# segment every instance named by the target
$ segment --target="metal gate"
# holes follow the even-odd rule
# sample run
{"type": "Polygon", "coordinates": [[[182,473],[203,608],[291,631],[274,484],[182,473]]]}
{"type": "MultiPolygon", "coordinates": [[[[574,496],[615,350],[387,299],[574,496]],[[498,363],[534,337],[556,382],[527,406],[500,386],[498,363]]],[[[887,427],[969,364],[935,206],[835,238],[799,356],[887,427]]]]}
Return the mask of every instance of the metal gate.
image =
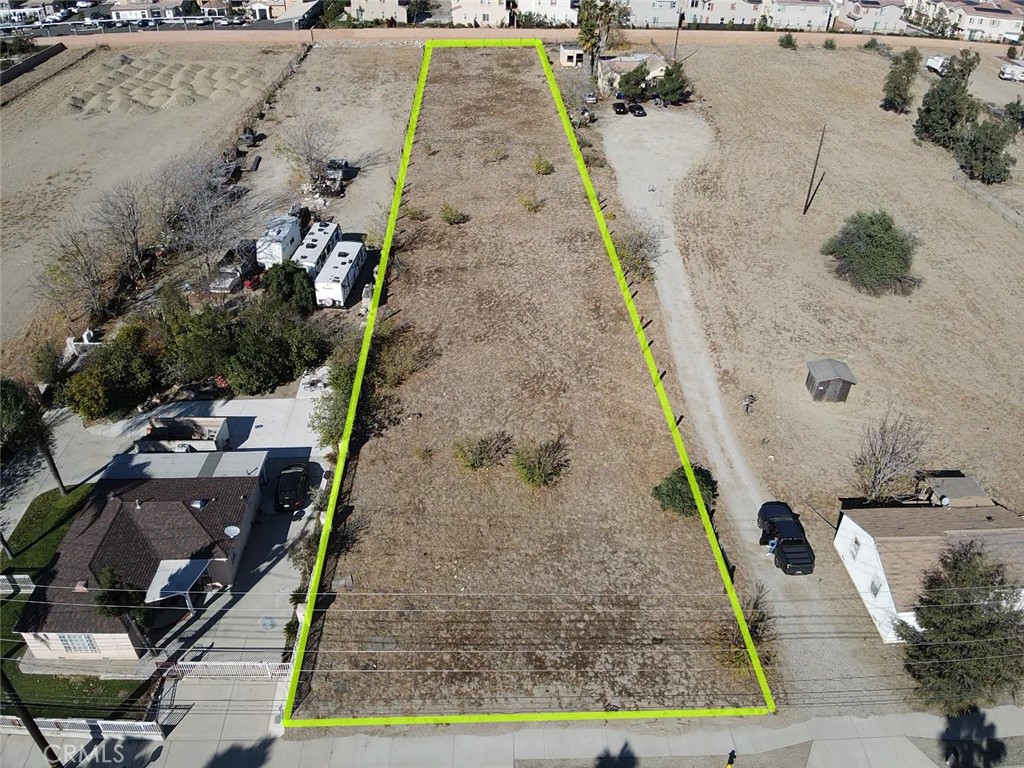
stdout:
{"type": "Polygon", "coordinates": [[[196,662],[178,662],[167,668],[164,676],[177,678],[190,677],[228,678],[281,679],[288,676],[291,664],[285,663],[260,661],[238,662],[213,662],[200,661],[196,662]]]}

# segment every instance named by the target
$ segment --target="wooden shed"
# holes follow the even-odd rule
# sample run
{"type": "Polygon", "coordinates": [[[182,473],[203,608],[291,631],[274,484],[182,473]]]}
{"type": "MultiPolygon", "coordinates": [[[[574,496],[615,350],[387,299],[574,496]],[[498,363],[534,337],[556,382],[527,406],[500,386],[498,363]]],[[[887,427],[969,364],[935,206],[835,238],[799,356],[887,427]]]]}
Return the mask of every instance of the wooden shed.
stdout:
{"type": "Polygon", "coordinates": [[[808,374],[805,385],[815,401],[838,402],[845,402],[849,393],[851,386],[857,383],[856,379],[846,363],[832,359],[822,359],[807,362],[808,374]]]}

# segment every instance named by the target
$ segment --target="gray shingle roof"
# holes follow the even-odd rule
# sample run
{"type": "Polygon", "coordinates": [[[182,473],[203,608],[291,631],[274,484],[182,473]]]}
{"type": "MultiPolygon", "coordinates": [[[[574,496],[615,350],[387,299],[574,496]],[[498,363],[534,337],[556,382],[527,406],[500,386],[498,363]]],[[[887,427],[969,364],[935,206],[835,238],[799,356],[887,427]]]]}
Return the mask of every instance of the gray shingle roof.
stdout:
{"type": "Polygon", "coordinates": [[[807,366],[809,371],[818,382],[835,379],[842,379],[856,385],[857,380],[848,366],[845,362],[832,359],[819,359],[821,360],[808,361],[807,366]]]}

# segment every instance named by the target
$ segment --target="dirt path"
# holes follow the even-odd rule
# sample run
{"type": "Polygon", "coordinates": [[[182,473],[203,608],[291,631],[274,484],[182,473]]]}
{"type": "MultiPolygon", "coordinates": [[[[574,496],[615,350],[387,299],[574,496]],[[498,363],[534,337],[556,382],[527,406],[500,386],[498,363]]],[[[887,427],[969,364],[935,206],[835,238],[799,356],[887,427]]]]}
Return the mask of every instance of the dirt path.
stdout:
{"type": "Polygon", "coordinates": [[[724,401],[687,270],[675,238],[676,187],[712,150],[715,140],[713,131],[694,108],[667,111],[651,108],[648,118],[615,117],[604,104],[608,114],[600,121],[607,158],[616,171],[619,195],[633,215],[649,220],[662,230],[661,257],[656,266],[656,284],[676,374],[684,395],[683,411],[701,445],[694,447],[705,456],[720,486],[719,510],[727,517],[725,524],[739,545],[736,554],[738,581],[748,585],[760,580],[769,586],[779,625],[779,664],[768,673],[781,709],[792,708],[798,713],[857,710],[880,712],[901,707],[901,696],[892,696],[885,677],[879,677],[880,643],[827,540],[817,540],[818,573],[806,578],[784,577],[763,554],[755,517],[756,508],[769,497],[741,447],[729,413],[740,413],[741,403],[724,401]]]}

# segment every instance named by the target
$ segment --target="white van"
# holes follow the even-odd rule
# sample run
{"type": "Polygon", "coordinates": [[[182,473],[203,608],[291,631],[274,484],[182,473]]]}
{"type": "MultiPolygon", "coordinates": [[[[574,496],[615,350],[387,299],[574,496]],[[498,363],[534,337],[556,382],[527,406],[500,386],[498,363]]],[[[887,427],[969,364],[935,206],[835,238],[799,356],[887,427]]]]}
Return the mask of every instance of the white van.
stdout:
{"type": "Polygon", "coordinates": [[[293,261],[306,270],[310,277],[315,278],[321,270],[336,244],[340,241],[341,229],[336,223],[318,222],[309,231],[293,257],[293,261]]]}
{"type": "Polygon", "coordinates": [[[1024,82],[1024,66],[1013,64],[1006,64],[1001,66],[999,73],[999,78],[1004,80],[1020,82],[1024,82]]]}
{"type": "Polygon", "coordinates": [[[340,241],[335,246],[319,274],[315,279],[315,288],[316,298],[318,306],[342,307],[346,304],[367,256],[366,246],[360,241],[340,241]]]}
{"type": "Polygon", "coordinates": [[[270,220],[264,233],[256,242],[256,260],[267,269],[290,259],[299,246],[301,239],[300,223],[296,217],[285,215],[270,220]]]}

